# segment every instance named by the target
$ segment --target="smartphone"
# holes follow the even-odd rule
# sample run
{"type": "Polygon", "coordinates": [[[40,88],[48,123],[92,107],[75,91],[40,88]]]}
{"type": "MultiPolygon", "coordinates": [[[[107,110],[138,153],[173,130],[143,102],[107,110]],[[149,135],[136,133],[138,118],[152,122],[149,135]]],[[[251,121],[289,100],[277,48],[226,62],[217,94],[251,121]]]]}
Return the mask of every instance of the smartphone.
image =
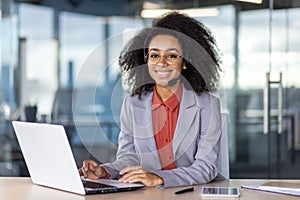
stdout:
{"type": "Polygon", "coordinates": [[[240,195],[239,189],[235,187],[203,187],[202,190],[202,196],[205,197],[213,197],[217,198],[222,197],[220,198],[228,197],[232,198],[239,197],[240,195]]]}

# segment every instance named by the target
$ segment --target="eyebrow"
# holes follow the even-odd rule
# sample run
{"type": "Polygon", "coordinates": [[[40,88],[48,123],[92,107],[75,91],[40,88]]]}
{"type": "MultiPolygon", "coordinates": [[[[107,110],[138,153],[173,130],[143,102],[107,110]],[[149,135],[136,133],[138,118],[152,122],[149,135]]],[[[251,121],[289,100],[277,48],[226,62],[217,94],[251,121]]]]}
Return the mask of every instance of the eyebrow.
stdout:
{"type": "MultiPolygon", "coordinates": [[[[175,51],[179,53],[179,50],[176,48],[169,48],[165,51],[175,51]]],[[[154,48],[150,48],[149,51],[159,51],[162,49],[154,48]]]]}

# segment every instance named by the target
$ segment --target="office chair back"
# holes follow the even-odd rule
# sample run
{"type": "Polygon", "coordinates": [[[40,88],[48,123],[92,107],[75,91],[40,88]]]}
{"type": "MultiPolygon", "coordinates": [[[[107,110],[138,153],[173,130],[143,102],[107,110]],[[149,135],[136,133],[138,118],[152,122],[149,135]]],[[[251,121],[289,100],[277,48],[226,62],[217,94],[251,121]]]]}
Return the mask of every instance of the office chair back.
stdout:
{"type": "Polygon", "coordinates": [[[51,122],[56,123],[69,123],[73,121],[72,105],[72,101],[73,89],[69,88],[61,88],[56,91],[52,109],[51,118],[51,122]]]}
{"type": "Polygon", "coordinates": [[[228,118],[227,114],[222,113],[222,130],[220,144],[220,150],[218,156],[218,161],[217,165],[218,169],[218,176],[219,178],[228,179],[230,178],[229,171],[230,171],[229,162],[229,158],[228,131],[228,118]]]}

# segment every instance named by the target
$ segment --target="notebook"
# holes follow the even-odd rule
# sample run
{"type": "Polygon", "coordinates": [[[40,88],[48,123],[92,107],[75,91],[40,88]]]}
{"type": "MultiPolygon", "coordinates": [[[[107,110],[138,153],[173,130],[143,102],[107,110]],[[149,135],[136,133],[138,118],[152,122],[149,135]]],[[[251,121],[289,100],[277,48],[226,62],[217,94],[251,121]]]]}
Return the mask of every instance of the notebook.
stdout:
{"type": "Polygon", "coordinates": [[[261,191],[277,193],[284,194],[299,196],[300,196],[300,183],[298,182],[293,182],[290,180],[289,182],[283,181],[285,182],[281,182],[273,181],[258,185],[243,185],[242,188],[257,190],[261,191]]]}
{"type": "Polygon", "coordinates": [[[61,125],[46,124],[14,121],[12,123],[30,175],[32,182],[35,184],[84,195],[89,194],[99,194],[115,192],[132,191],[143,187],[145,185],[139,184],[122,183],[115,180],[106,179],[92,180],[84,180],[79,174],[78,170],[64,127],[61,125]]]}

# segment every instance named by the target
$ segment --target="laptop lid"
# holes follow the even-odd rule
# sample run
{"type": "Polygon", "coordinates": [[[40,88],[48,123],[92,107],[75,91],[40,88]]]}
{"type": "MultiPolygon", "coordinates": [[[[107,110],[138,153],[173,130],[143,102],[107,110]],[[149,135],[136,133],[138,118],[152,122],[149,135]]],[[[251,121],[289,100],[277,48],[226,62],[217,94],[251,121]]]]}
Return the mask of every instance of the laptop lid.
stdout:
{"type": "MultiPolygon", "coordinates": [[[[87,189],[84,186],[81,178],[78,172],[78,169],[67,137],[63,126],[59,125],[35,123],[13,121],[13,126],[21,149],[30,175],[33,183],[40,185],[67,191],[84,195],[85,194],[90,194],[125,191],[128,191],[143,187],[143,184],[129,184],[125,185],[120,183],[120,188],[118,185],[118,181],[108,180],[103,180],[104,182],[101,187],[96,187],[96,185],[90,184],[87,189]],[[110,181],[116,183],[110,186],[110,181]]],[[[93,182],[101,183],[101,179],[93,182]]]]}

